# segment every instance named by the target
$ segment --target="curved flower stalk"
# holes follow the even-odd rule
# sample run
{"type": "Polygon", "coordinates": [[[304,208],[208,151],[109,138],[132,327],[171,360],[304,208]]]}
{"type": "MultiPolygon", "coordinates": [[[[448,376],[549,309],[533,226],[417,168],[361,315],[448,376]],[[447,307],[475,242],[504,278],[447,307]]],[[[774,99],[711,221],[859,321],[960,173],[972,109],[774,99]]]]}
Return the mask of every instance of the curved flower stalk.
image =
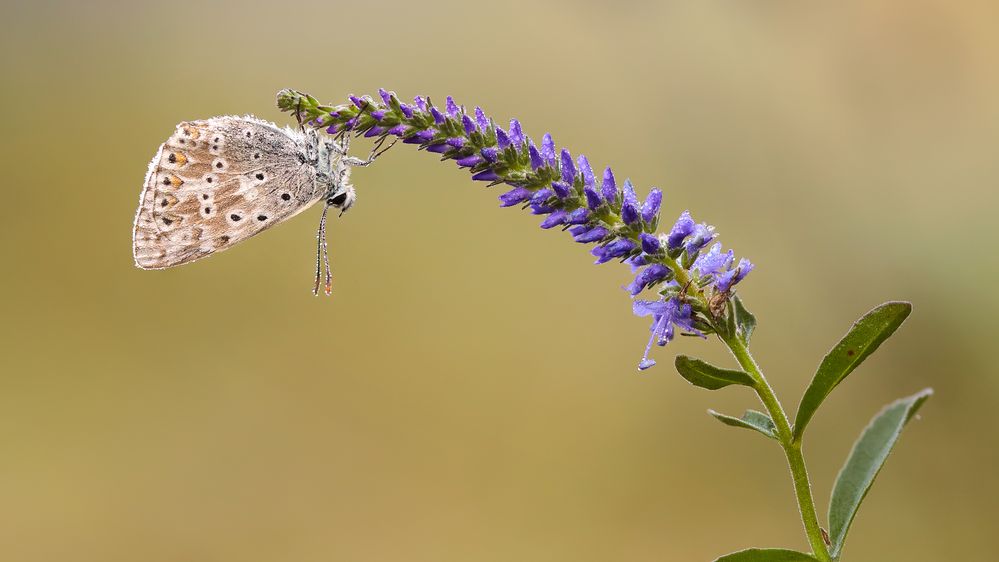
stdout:
{"type": "Polygon", "coordinates": [[[709,411],[725,425],[751,429],[778,443],[786,456],[799,511],[812,553],[778,549],[748,549],[718,558],[718,562],[745,562],[773,560],[830,562],[841,558],[844,539],[858,509],[904,426],[932,393],[930,388],[888,405],[861,435],[840,473],[832,493],[828,515],[829,533],[820,527],[802,451],[802,440],[806,426],[828,394],[903,323],[911,310],[910,303],[890,302],[875,308],[858,321],[822,361],[799,406],[792,424],[748,347],[757,321],[732,290],[754,268],[752,263],[722,249],[713,226],[696,222],[686,210],[663,233],[659,230],[663,193],[655,187],[641,200],[628,179],[619,185],[610,167],[598,177],[585,155],[574,158],[568,149],[558,149],[549,133],[537,143],[525,134],[516,119],[504,130],[477,107],[470,113],[448,96],[442,109],[419,95],[411,104],[401,102],[395,94],[381,89],[378,98],[350,96],[349,102],[335,106],[322,105],[310,95],[284,89],[277,95],[280,109],[294,113],[301,124],[335,134],[400,139],[470,171],[473,180],[508,186],[498,198],[502,207],[520,206],[542,217],[541,228],[567,230],[576,242],[589,245],[597,264],[617,260],[629,264],[635,277],[625,288],[633,298],[633,313],[651,318],[651,336],[638,369],[647,369],[656,363],[648,357],[653,344],[665,345],[678,333],[703,337],[713,333],[728,347],[741,370],[722,369],[690,357],[678,356],[674,363],[679,374],[694,386],[714,391],[732,385],[752,388],[764,406],[766,413],[749,410],[740,418],[709,411]],[[643,291],[657,295],[652,300],[638,300],[643,291]]]}
{"type": "Polygon", "coordinates": [[[652,317],[652,333],[638,369],[647,369],[656,363],[648,357],[653,344],[663,345],[672,340],[678,328],[682,333],[704,337],[723,328],[733,287],[751,271],[754,264],[743,258],[736,263],[733,251],[723,252],[712,226],[695,222],[688,211],[681,213],[668,232],[658,233],[663,193],[653,187],[642,201],[629,179],[619,185],[612,168],[604,169],[599,180],[586,156],[574,157],[568,149],[559,149],[547,132],[539,144],[525,134],[518,120],[511,120],[507,129],[500,127],[477,106],[471,113],[447,96],[443,109],[433,105],[429,99],[418,95],[411,104],[401,102],[395,93],[380,89],[378,98],[350,96],[348,104],[325,106],[309,95],[284,89],[277,95],[280,109],[293,112],[302,124],[334,134],[355,134],[370,137],[396,137],[469,170],[473,180],[487,182],[489,186],[504,184],[509,188],[498,197],[502,207],[520,206],[543,218],[540,228],[567,230],[576,242],[593,245],[591,252],[598,264],[616,260],[630,264],[635,277],[626,289],[634,297],[649,289],[658,292],[656,300],[634,300],[634,314],[652,317]]]}

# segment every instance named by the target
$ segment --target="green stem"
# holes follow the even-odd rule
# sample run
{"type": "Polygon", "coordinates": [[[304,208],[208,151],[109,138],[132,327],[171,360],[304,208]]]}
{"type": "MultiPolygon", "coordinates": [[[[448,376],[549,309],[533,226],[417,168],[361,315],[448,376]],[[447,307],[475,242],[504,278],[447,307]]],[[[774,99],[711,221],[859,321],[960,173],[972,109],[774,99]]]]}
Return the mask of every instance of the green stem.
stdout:
{"type": "Polygon", "coordinates": [[[818,521],[800,441],[793,441],[791,428],[787,417],[777,398],[761,370],[745,344],[738,336],[734,334],[730,336],[720,336],[744,370],[752,376],[756,382],[754,388],[776,426],[778,440],[785,454],[792,477],[795,493],[802,521],[813,553],[820,561],[827,562],[831,561],[818,521]]]}

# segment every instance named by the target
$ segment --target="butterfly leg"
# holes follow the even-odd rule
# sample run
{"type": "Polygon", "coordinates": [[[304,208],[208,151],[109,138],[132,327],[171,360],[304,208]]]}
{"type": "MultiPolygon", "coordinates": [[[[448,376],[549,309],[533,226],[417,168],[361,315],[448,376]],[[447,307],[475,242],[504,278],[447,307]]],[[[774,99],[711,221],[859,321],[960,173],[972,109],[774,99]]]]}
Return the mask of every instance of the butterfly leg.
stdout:
{"type": "Polygon", "coordinates": [[[344,156],[344,162],[350,166],[364,167],[369,165],[374,162],[377,158],[395,145],[398,140],[397,136],[386,148],[381,148],[385,141],[385,136],[375,144],[366,160],[362,160],[354,157],[344,156]]]}
{"type": "Polygon", "coordinates": [[[323,210],[317,234],[317,251],[315,281],[313,293],[316,297],[319,292],[321,275],[324,265],[325,275],[325,282],[324,291],[327,296],[331,295],[332,289],[332,278],[328,255],[328,249],[326,237],[326,226],[327,212],[330,206],[328,201],[323,210]]]}

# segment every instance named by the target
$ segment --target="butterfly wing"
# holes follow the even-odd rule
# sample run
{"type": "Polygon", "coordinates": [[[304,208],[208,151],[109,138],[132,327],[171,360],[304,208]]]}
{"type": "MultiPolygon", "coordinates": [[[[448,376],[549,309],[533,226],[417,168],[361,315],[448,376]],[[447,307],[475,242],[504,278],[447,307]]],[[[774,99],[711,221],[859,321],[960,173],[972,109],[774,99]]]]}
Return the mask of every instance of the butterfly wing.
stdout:
{"type": "Polygon", "coordinates": [[[250,117],[217,117],[207,120],[180,123],[173,135],[159,148],[149,167],[134,224],[133,249],[136,265],[144,269],[158,269],[184,264],[226,249],[306,209],[324,196],[328,190],[317,176],[315,141],[304,134],[250,117]]]}

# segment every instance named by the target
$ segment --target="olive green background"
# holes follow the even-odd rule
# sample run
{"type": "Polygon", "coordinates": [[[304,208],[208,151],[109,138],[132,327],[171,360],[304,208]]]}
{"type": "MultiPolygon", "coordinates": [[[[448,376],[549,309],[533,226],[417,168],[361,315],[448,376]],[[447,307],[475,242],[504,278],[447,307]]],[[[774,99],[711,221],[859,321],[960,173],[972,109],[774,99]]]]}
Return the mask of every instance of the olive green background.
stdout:
{"type": "Polygon", "coordinates": [[[676,352],[732,365],[718,341],[683,340],[655,353],[661,365],[640,375],[635,369],[648,335],[648,321],[631,316],[625,266],[591,266],[592,257],[564,234],[537,229],[538,218],[496,205],[498,194],[410,146],[397,146],[373,167],[355,172],[359,204],[329,228],[336,287],[332,300],[310,296],[318,208],[218,256],[170,271],[140,271],[131,264],[130,229],[147,162],[178,121],[247,112],[285,124],[272,99],[280,87],[299,87],[333,103],[383,87],[482,107],[500,122],[516,116],[535,139],[550,130],[559,144],[633,179],[643,193],[654,184],[665,189],[664,219],[686,209],[717,226],[726,245],[758,265],[739,291],[761,322],[753,349],[791,412],[822,355],[860,314],[886,299],[911,299],[916,311],[899,333],[834,393],[809,428],[806,451],[823,521],[830,487],[853,439],[883,404],[931,385],[938,392],[904,434],[856,521],[845,551],[849,561],[991,560],[996,524],[999,384],[996,371],[999,148],[999,9],[993,1],[908,0],[800,2],[710,0],[697,2],[407,3],[24,2],[2,6],[2,141],[0,385],[0,559],[13,562],[606,561],[699,561],[748,546],[806,547],[781,453],[758,435],[722,426],[704,413],[708,407],[735,414],[757,403],[746,390],[701,391],[686,384],[670,367],[676,352]]]}

